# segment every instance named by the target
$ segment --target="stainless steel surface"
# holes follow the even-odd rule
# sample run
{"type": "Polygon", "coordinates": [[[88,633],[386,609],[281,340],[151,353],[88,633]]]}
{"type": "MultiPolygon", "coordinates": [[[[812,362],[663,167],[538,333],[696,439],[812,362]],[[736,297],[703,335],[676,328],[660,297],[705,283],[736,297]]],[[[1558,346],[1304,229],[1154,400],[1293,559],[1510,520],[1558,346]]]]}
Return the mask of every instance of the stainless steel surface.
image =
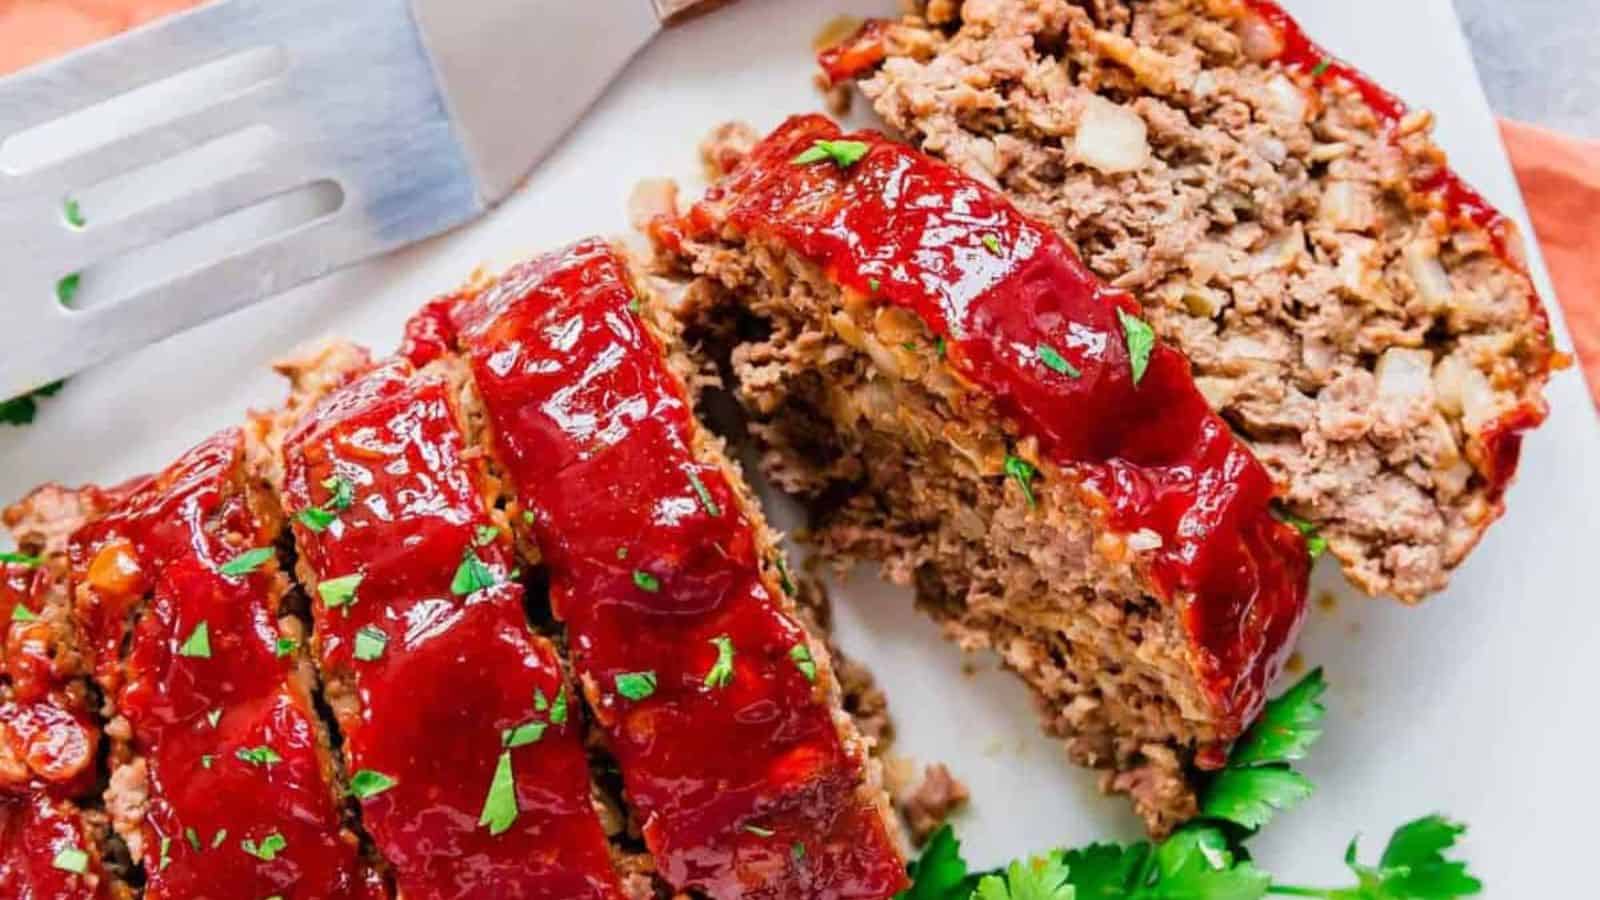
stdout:
{"type": "Polygon", "coordinates": [[[654,0],[598,0],[225,0],[0,80],[0,262],[7,327],[0,337],[0,398],[18,395],[112,356],[201,324],[337,269],[450,229],[481,214],[509,194],[661,26],[654,0]],[[134,121],[148,127],[28,172],[16,161],[94,137],[77,132],[73,115],[134,90],[242,53],[276,48],[268,77],[192,112],[144,108],[134,121]],[[73,229],[63,217],[63,205],[82,196],[127,193],[131,183],[152,201],[121,216],[86,207],[87,226],[73,229]],[[270,147],[235,172],[208,172],[207,149],[265,129],[270,147]],[[331,193],[332,208],[279,232],[252,221],[259,234],[243,233],[243,220],[281,200],[303,217],[331,193]],[[70,308],[57,301],[56,284],[70,273],[82,273],[83,284],[104,290],[70,308]],[[310,184],[322,192],[310,201],[300,196],[310,184]]]}
{"type": "Polygon", "coordinates": [[[1489,98],[1497,113],[1588,138],[1600,138],[1600,0],[1455,0],[1489,98]]]}

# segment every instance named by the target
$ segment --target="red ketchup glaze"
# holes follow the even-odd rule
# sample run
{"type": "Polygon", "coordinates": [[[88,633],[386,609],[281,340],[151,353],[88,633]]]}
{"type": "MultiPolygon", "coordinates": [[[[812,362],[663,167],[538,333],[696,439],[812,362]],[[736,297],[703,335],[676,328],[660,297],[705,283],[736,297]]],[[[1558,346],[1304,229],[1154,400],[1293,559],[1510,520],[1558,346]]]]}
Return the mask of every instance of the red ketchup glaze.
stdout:
{"type": "Polygon", "coordinates": [[[286,500],[295,511],[317,506],[337,516],[320,532],[296,520],[297,545],[317,581],[359,574],[353,602],[330,607],[325,598],[315,601],[316,649],[326,678],[353,683],[360,700],[340,714],[349,769],[375,771],[396,780],[395,787],[362,801],[364,822],[394,869],[399,891],[408,898],[621,898],[607,839],[595,812],[577,702],[569,696],[554,647],[528,631],[508,537],[492,530],[447,382],[431,375],[419,375],[403,360],[387,363],[324,399],[285,441],[286,500]],[[504,752],[511,760],[518,813],[509,828],[498,834],[478,822],[504,752]],[[470,553],[492,576],[492,587],[451,586],[470,553]],[[544,727],[537,741],[506,750],[504,732],[529,723],[544,727]],[[375,660],[355,656],[361,632],[385,641],[375,660]],[[339,478],[349,482],[354,502],[342,510],[333,501],[339,478]]]}
{"type": "MultiPolygon", "coordinates": [[[[278,527],[252,507],[246,483],[243,433],[233,428],[207,440],[130,495],[121,506],[73,535],[74,577],[93,647],[117,648],[125,631],[107,611],[141,609],[128,633],[122,676],[103,680],[132,728],[133,751],[147,758],[149,802],[143,828],[146,899],[199,897],[374,898],[384,896],[379,878],[360,860],[354,838],[345,831],[307,687],[296,677],[297,656],[277,654],[276,606],[283,586],[274,560],[242,576],[223,575],[221,568],[250,548],[272,546],[278,527]],[[274,834],[285,842],[267,860],[246,851],[245,840],[260,851],[274,834]],[[264,748],[276,758],[250,762],[239,755],[264,748]],[[193,639],[202,622],[208,637],[204,651],[193,639]]],[[[97,672],[115,672],[115,656],[97,660],[97,672]]]]}
{"type": "Polygon", "coordinates": [[[79,812],[72,804],[36,794],[30,797],[0,797],[0,900],[94,900],[110,896],[110,882],[104,871],[95,841],[91,838],[79,812]],[[78,851],[84,854],[81,873],[73,858],[78,851]]]}
{"type": "Polygon", "coordinates": [[[45,566],[0,562],[0,633],[3,637],[0,654],[4,677],[0,700],[0,743],[7,745],[6,756],[24,763],[27,771],[14,778],[11,772],[0,773],[0,792],[46,791],[56,797],[78,797],[93,788],[97,773],[94,766],[100,733],[87,711],[83,693],[74,686],[77,672],[64,671],[59,638],[63,623],[47,621],[47,595],[65,590],[60,574],[45,566]]]}
{"type": "Polygon", "coordinates": [[[878,67],[888,55],[887,34],[890,24],[887,20],[876,19],[866,21],[854,34],[839,42],[820,50],[817,55],[818,62],[830,84],[835,85],[860,76],[878,67]]]}
{"type": "MultiPolygon", "coordinates": [[[[1295,20],[1274,0],[1244,0],[1246,7],[1270,25],[1280,36],[1283,48],[1277,60],[1286,67],[1309,75],[1316,84],[1324,86],[1341,81],[1355,89],[1390,133],[1410,111],[1407,105],[1355,68],[1339,60],[1311,40],[1295,20]]],[[[1440,157],[1435,166],[1422,172],[1413,180],[1413,190],[1435,203],[1454,223],[1473,225],[1488,234],[1500,260],[1521,274],[1528,270],[1517,236],[1516,224],[1490,204],[1440,157]]],[[[1484,430],[1485,459],[1475,461],[1489,482],[1492,497],[1497,503],[1516,474],[1524,434],[1542,424],[1549,412],[1543,405],[1525,404],[1506,413],[1484,430]]],[[[1543,333],[1550,334],[1547,310],[1530,284],[1526,303],[1543,333]]],[[[1552,364],[1548,358],[1542,364],[1547,370],[1552,364]]]]}
{"type": "Polygon", "coordinates": [[[792,656],[808,639],[762,574],[755,536],[722,469],[699,461],[691,448],[693,425],[684,387],[667,369],[662,348],[631,308],[635,295],[624,265],[603,241],[590,240],[519,266],[454,313],[495,437],[495,449],[522,502],[535,513],[532,529],[547,563],[556,615],[566,623],[575,666],[623,776],[625,789],[662,876],[675,887],[719,898],[887,898],[906,885],[902,860],[872,799],[860,792],[864,761],[842,742],[821,691],[792,656]],[[733,651],[727,678],[712,679],[722,644],[733,651]]]}
{"type": "Polygon", "coordinates": [[[676,227],[707,234],[721,225],[782,244],[818,263],[842,287],[913,311],[947,341],[947,363],[985,394],[1022,433],[1038,438],[1043,456],[1076,475],[1119,532],[1154,531],[1163,543],[1152,555],[1151,573],[1164,601],[1179,605],[1200,680],[1225,733],[1236,733],[1262,708],[1266,688],[1281,669],[1305,613],[1309,560],[1302,537],[1269,514],[1274,488],[1268,474],[1205,403],[1180,352],[1158,344],[1141,381],[1135,385],[1119,310],[1136,316],[1140,309],[1130,296],[1101,284],[1050,229],[1019,214],[1004,198],[945,164],[870,132],[848,136],[871,147],[866,156],[844,171],[833,163],[798,165],[791,161],[819,139],[840,139],[839,127],[821,116],[793,118],[754,149],[748,158],[676,227]],[[1042,362],[1040,347],[1050,347],[1081,374],[1059,373],[1042,362]]]}

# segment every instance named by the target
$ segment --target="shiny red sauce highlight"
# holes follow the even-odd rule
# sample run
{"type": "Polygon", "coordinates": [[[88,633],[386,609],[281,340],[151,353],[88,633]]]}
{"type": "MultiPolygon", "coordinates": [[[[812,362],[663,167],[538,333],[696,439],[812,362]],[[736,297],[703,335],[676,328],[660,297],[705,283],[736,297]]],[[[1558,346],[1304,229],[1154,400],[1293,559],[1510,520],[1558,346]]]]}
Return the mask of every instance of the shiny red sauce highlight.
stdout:
{"type": "Polygon", "coordinates": [[[0,796],[0,900],[97,900],[110,896],[110,882],[105,873],[97,844],[83,821],[81,813],[69,802],[53,799],[41,793],[23,797],[0,796]],[[55,860],[64,852],[81,851],[88,855],[82,873],[56,867],[55,860]]]}
{"type": "Polygon", "coordinates": [[[1118,532],[1150,531],[1162,539],[1148,566],[1163,600],[1179,608],[1202,686],[1225,735],[1237,733],[1259,711],[1269,683],[1280,671],[1304,614],[1309,561],[1303,538],[1269,514],[1274,487],[1268,474],[1205,403],[1180,352],[1156,345],[1140,382],[1135,381],[1122,315],[1139,315],[1134,299],[1101,283],[1050,229],[1019,214],[1002,196],[941,162],[870,132],[844,136],[832,121],[813,115],[792,119],[752,150],[746,161],[711,192],[680,227],[711,237],[723,228],[782,245],[819,264],[842,288],[914,311],[946,344],[946,361],[1023,433],[1038,438],[1042,454],[1082,484],[1118,532]],[[867,144],[867,154],[845,170],[831,162],[802,165],[792,161],[819,140],[842,138],[867,144]],[[1078,373],[1076,377],[1045,364],[1050,348],[1078,373]]]}
{"type": "Polygon", "coordinates": [[[285,441],[286,501],[294,512],[315,506],[334,512],[335,520],[320,532],[297,520],[294,527],[302,561],[317,581],[356,574],[363,576],[352,602],[331,608],[321,597],[313,602],[317,655],[326,679],[353,685],[358,702],[337,704],[349,770],[371,770],[395,779],[396,786],[362,801],[363,821],[394,870],[399,891],[408,898],[528,898],[609,900],[622,897],[604,833],[593,807],[587,759],[582,742],[580,703],[569,694],[554,647],[528,631],[508,536],[493,526],[480,492],[480,470],[465,459],[466,445],[448,383],[395,360],[327,396],[285,441]],[[508,830],[496,835],[478,821],[503,750],[503,733],[530,722],[545,726],[539,740],[511,750],[518,815],[508,830]],[[496,584],[461,596],[451,585],[468,554],[482,562],[496,584]],[[357,635],[385,640],[376,660],[356,657],[357,635]],[[354,491],[351,506],[338,510],[329,479],[345,479],[354,491]],[[564,704],[565,714],[551,720],[552,704],[564,704]]]}
{"type": "Polygon", "coordinates": [[[454,321],[494,433],[497,455],[527,510],[548,569],[555,612],[566,624],[575,667],[624,779],[625,793],[663,878],[677,888],[699,890],[714,898],[888,898],[905,886],[904,863],[863,780],[861,750],[844,746],[823,693],[793,656],[808,640],[763,572],[755,536],[738,495],[719,466],[699,460],[685,386],[668,370],[663,350],[633,309],[635,293],[624,265],[605,242],[591,240],[523,264],[455,310],[454,321]],[[733,649],[726,680],[707,683],[719,657],[719,639],[733,649]]]}
{"type": "Polygon", "coordinates": [[[231,428],[200,444],[132,494],[123,505],[74,534],[71,551],[80,607],[91,645],[114,653],[96,662],[108,694],[132,728],[132,752],[147,759],[149,800],[142,833],[147,900],[209,896],[309,898],[375,898],[385,896],[381,882],[359,857],[355,837],[343,829],[331,769],[305,682],[295,673],[304,656],[277,652],[277,606],[286,584],[274,558],[249,574],[223,575],[222,567],[250,548],[272,546],[280,530],[274,518],[258,509],[244,465],[244,434],[231,428]],[[269,861],[245,851],[244,840],[260,848],[274,834],[286,843],[269,861]],[[202,622],[207,626],[209,654],[181,653],[202,622]],[[277,759],[251,763],[238,754],[268,748],[277,759]],[[131,630],[107,611],[134,613],[131,630]],[[126,654],[114,655],[126,637],[126,654]]]}

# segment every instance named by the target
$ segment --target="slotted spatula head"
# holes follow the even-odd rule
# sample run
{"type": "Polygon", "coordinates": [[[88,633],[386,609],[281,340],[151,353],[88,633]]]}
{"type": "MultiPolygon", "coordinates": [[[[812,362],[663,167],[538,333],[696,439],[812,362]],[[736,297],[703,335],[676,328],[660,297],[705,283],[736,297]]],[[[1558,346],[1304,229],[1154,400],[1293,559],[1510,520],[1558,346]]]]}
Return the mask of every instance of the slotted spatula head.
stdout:
{"type": "Polygon", "coordinates": [[[0,80],[0,261],[8,326],[0,338],[0,399],[24,393],[119,353],[153,342],[345,266],[450,229],[482,214],[512,191],[668,17],[697,4],[685,0],[223,0],[0,80]]]}

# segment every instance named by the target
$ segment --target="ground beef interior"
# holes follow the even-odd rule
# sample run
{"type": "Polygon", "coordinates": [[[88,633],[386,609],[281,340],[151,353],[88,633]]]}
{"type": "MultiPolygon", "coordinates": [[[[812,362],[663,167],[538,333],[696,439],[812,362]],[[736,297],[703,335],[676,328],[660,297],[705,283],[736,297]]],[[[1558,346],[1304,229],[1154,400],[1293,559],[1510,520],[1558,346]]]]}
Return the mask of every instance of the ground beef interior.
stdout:
{"type": "Polygon", "coordinates": [[[1515,229],[1457,181],[1431,137],[1431,115],[1411,111],[1308,43],[1275,4],[1258,0],[927,0],[902,22],[877,24],[823,60],[837,78],[855,74],[877,113],[923,148],[1004,192],[1024,210],[1054,226],[1100,276],[1140,296],[1159,335],[1189,356],[1203,392],[1285,485],[1291,510],[1318,526],[1353,581],[1367,591],[1413,602],[1440,590],[1503,508],[1502,493],[1515,467],[1519,435],[1544,417],[1542,388],[1554,360],[1547,321],[1523,266],[1515,229]]]}

